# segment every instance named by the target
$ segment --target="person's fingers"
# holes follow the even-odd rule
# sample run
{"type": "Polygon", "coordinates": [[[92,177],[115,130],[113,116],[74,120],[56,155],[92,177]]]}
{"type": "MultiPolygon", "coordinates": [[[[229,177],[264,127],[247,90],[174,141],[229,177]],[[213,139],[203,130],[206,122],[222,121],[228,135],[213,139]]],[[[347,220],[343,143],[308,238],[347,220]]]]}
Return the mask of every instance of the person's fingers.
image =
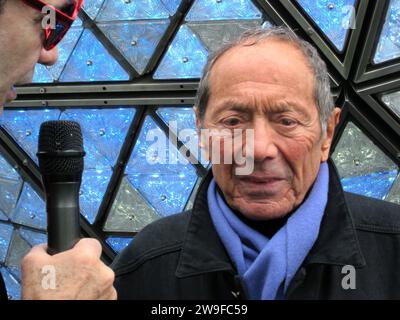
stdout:
{"type": "Polygon", "coordinates": [[[86,255],[93,255],[94,258],[99,259],[101,256],[102,252],[102,248],[100,243],[98,240],[91,238],[86,238],[82,239],[76,244],[72,250],[74,251],[81,252],[86,255]]]}

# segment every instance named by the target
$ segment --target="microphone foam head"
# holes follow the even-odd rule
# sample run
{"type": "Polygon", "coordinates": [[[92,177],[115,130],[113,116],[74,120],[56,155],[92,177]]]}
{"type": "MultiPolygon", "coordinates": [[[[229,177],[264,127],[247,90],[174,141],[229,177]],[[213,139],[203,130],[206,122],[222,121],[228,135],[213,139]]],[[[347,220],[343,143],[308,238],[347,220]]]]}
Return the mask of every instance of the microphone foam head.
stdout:
{"type": "Polygon", "coordinates": [[[83,171],[83,157],[84,153],[83,144],[83,139],[79,123],[72,121],[60,121],[49,121],[42,123],[40,128],[38,149],[39,165],[41,174],[53,175],[78,174],[83,171]]]}

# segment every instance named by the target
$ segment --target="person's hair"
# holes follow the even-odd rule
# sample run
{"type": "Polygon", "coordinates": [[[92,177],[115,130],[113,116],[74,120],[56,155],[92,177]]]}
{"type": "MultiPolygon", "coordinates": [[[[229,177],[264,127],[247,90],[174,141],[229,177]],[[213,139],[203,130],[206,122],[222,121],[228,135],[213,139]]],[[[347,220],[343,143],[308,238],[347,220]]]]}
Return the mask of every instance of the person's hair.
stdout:
{"type": "Polygon", "coordinates": [[[251,46],[268,39],[278,39],[292,44],[303,53],[314,76],[315,81],[314,90],[315,101],[318,109],[320,121],[323,135],[326,131],[328,121],[334,109],[334,104],[332,95],[330,89],[330,81],[326,65],[314,47],[309,43],[301,39],[289,28],[280,26],[281,27],[261,27],[249,30],[245,32],[235,41],[225,45],[209,56],[208,61],[204,68],[202,78],[200,82],[195,103],[200,121],[205,119],[204,118],[210,94],[210,83],[209,85],[210,74],[215,63],[224,53],[233,48],[239,46],[251,46]]]}
{"type": "Polygon", "coordinates": [[[0,15],[3,11],[3,8],[6,1],[7,0],[0,0],[0,15]]]}

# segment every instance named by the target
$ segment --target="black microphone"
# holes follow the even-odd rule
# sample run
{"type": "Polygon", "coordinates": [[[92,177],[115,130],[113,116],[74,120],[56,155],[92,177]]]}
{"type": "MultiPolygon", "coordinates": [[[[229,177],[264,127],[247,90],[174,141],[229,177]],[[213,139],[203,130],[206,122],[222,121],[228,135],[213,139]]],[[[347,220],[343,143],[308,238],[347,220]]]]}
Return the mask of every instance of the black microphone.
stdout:
{"type": "Polygon", "coordinates": [[[72,248],[80,238],[80,224],[79,193],[84,165],[83,160],[85,153],[83,147],[83,140],[80,125],[72,121],[49,121],[42,123],[40,128],[38,149],[39,167],[45,192],[46,200],[48,243],[48,253],[52,255],[72,248]]]}

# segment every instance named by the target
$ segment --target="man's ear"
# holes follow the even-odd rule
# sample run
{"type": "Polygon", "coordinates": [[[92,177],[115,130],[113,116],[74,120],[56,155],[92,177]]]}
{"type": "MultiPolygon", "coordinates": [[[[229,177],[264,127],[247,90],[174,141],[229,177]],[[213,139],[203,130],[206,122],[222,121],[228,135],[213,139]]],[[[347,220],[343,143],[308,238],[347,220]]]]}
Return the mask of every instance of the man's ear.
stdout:
{"type": "Polygon", "coordinates": [[[332,113],[327,125],[327,130],[322,142],[321,149],[321,162],[327,161],[328,160],[331,146],[335,130],[336,127],[340,120],[341,109],[337,107],[336,107],[332,113]]]}

